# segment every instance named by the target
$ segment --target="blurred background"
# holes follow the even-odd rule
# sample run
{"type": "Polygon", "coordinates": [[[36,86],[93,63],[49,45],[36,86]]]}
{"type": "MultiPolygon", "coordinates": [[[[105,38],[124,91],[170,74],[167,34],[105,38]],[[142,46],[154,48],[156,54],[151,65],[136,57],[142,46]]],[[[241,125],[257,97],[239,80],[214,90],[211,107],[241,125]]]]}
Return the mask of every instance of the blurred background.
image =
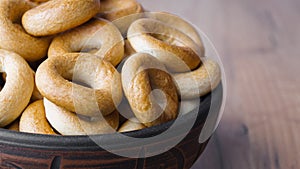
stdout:
{"type": "Polygon", "coordinates": [[[225,111],[220,124],[204,153],[192,169],[300,169],[300,56],[300,0],[187,0],[139,0],[148,11],[167,11],[178,15],[191,22],[206,33],[217,49],[223,62],[227,79],[227,97],[225,111]]]}

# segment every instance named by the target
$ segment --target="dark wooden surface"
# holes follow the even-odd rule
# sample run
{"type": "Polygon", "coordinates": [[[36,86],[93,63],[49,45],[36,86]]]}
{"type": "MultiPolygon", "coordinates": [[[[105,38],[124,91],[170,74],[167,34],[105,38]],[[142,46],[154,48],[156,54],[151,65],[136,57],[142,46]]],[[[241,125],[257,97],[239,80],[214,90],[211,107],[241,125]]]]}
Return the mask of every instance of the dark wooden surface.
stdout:
{"type": "Polygon", "coordinates": [[[194,166],[193,169],[300,169],[300,67],[300,0],[294,0],[183,0],[174,0],[170,1],[164,0],[140,0],[146,9],[154,11],[168,11],[182,16],[195,24],[206,33],[213,42],[222,57],[227,77],[228,93],[224,115],[220,125],[203,155],[194,166]]]}

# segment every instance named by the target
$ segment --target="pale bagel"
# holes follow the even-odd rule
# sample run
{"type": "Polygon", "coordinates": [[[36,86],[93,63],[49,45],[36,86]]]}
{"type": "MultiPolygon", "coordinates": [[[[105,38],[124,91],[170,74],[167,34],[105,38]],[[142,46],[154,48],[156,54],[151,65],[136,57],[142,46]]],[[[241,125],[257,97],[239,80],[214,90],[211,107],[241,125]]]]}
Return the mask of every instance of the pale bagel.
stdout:
{"type": "Polygon", "coordinates": [[[6,78],[6,82],[3,88],[0,93],[0,127],[4,127],[14,121],[22,112],[28,104],[33,91],[34,85],[34,80],[33,75],[31,69],[24,59],[20,56],[12,52],[7,51],[0,49],[0,72],[5,72],[7,76],[6,78]]]}
{"type": "Polygon", "coordinates": [[[187,35],[197,44],[201,51],[201,56],[204,56],[204,51],[205,51],[203,43],[201,38],[199,34],[195,28],[189,23],[183,19],[173,14],[172,14],[165,12],[148,12],[144,14],[146,15],[146,17],[161,21],[162,22],[177,29],[183,33],[187,35]]]}
{"type": "Polygon", "coordinates": [[[137,13],[139,13],[143,12],[143,7],[135,0],[102,0],[100,1],[101,3],[100,10],[98,16],[102,17],[111,21],[113,21],[122,17],[137,13]]]}
{"type": "Polygon", "coordinates": [[[198,99],[182,100],[180,102],[180,107],[179,112],[181,115],[185,115],[189,113],[197,108],[201,107],[200,106],[200,100],[198,97],[198,99]]]}
{"type": "Polygon", "coordinates": [[[109,115],[104,117],[100,120],[92,121],[84,120],[74,113],[56,105],[50,101],[45,98],[44,100],[44,104],[47,118],[50,123],[60,134],[65,135],[79,135],[100,134],[113,133],[117,130],[119,123],[119,112],[115,111],[109,115]]]}
{"type": "Polygon", "coordinates": [[[82,115],[97,117],[101,113],[105,116],[113,112],[122,99],[122,90],[120,74],[117,71],[112,64],[103,60],[99,59],[94,55],[84,53],[80,54],[70,53],[57,57],[52,57],[48,59],[40,65],[36,73],[36,84],[38,89],[44,97],[56,104],[72,112],[75,112],[82,115]]]}
{"type": "Polygon", "coordinates": [[[172,120],[176,118],[178,114],[178,98],[175,86],[171,76],[166,72],[164,65],[151,55],[143,53],[136,53],[130,57],[125,63],[122,69],[122,81],[124,92],[133,111],[137,119],[142,123],[149,127],[166,122],[172,120]],[[157,89],[157,92],[153,92],[153,90],[157,89]]]}
{"type": "Polygon", "coordinates": [[[138,52],[143,52],[148,53],[154,56],[164,64],[172,72],[184,72],[192,70],[198,67],[201,62],[200,57],[202,57],[203,53],[196,43],[188,36],[180,31],[160,21],[152,19],[144,18],[138,20],[131,24],[128,31],[127,37],[131,44],[134,49],[138,52]]]}
{"type": "Polygon", "coordinates": [[[140,123],[137,119],[133,118],[128,120],[119,128],[118,132],[127,132],[139,130],[146,128],[146,126],[140,123]]]}
{"type": "Polygon", "coordinates": [[[111,63],[115,66],[120,63],[123,58],[124,54],[124,43],[123,38],[121,34],[115,26],[111,23],[105,20],[101,19],[95,19],[79,27],[64,33],[54,38],[50,46],[48,53],[48,57],[52,57],[58,55],[62,55],[66,53],[83,52],[89,52],[98,56],[111,63]]]}
{"type": "Polygon", "coordinates": [[[180,73],[173,76],[175,81],[177,85],[178,92],[180,95],[182,100],[183,99],[189,99],[198,98],[207,94],[217,87],[221,80],[221,71],[219,66],[218,63],[210,59],[204,59],[202,65],[197,69],[193,71],[185,73],[180,73]]]}
{"type": "Polygon", "coordinates": [[[39,100],[35,102],[30,104],[24,111],[20,119],[19,130],[22,132],[32,133],[39,134],[56,134],[48,122],[46,118],[45,109],[43,104],[43,100],[39,100]]]}
{"type": "Polygon", "coordinates": [[[46,56],[47,52],[51,39],[49,38],[42,38],[34,37],[26,33],[23,29],[21,25],[21,18],[24,13],[34,7],[32,3],[21,0],[0,0],[0,35],[1,39],[0,44],[0,48],[7,50],[12,51],[18,54],[28,61],[35,61],[40,59],[45,56],[46,56]]]}
{"type": "MultiPolygon", "coordinates": [[[[38,90],[36,86],[35,79],[35,77],[34,79],[34,87],[32,95],[30,101],[32,102],[43,99],[43,97],[39,91],[38,90]]],[[[3,73],[2,76],[3,80],[6,81],[6,75],[7,77],[6,73],[3,73]]],[[[32,70],[33,76],[34,78],[35,76],[35,72],[33,71],[32,70]]]]}
{"type": "Polygon", "coordinates": [[[23,15],[22,19],[22,23],[26,31],[30,34],[36,36],[45,36],[52,35],[63,32],[67,30],[78,26],[84,23],[89,20],[100,10],[100,6],[99,0],[51,0],[36,7],[28,11],[23,15]]]}

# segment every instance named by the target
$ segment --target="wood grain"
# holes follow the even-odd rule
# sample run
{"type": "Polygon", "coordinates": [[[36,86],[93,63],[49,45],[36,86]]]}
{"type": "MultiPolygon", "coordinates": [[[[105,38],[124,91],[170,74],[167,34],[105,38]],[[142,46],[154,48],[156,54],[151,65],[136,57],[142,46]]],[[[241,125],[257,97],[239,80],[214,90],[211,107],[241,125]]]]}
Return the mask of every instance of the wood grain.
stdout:
{"type": "Polygon", "coordinates": [[[300,139],[299,131],[300,127],[300,63],[299,49],[300,39],[300,1],[296,0],[222,0],[174,0],[170,1],[152,0],[140,0],[146,9],[153,11],[169,11],[187,19],[203,30],[214,43],[222,58],[227,78],[227,96],[225,112],[220,125],[205,152],[192,169],[295,169],[300,168],[300,147],[298,143],[300,139]]]}

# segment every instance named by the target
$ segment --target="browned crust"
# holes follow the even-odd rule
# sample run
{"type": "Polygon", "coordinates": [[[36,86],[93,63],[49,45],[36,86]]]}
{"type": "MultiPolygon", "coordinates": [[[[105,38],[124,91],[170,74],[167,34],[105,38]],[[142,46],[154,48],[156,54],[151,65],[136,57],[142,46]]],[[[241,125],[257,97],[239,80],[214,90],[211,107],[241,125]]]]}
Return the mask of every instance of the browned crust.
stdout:
{"type": "Polygon", "coordinates": [[[111,21],[133,14],[140,13],[144,11],[142,6],[135,0],[101,0],[101,4],[100,8],[99,15],[100,16],[111,21]]]}
{"type": "Polygon", "coordinates": [[[46,55],[51,39],[49,38],[42,38],[34,37],[30,35],[25,32],[21,25],[21,18],[24,13],[34,7],[32,3],[21,0],[2,0],[0,3],[0,33],[1,39],[0,44],[0,48],[12,51],[20,55],[28,61],[34,61],[38,60],[42,58],[46,55]]]}
{"type": "Polygon", "coordinates": [[[53,35],[67,30],[78,26],[84,23],[90,19],[98,12],[100,7],[99,0],[56,0],[51,0],[32,9],[28,11],[23,15],[22,22],[24,27],[26,31],[32,35],[37,36],[44,36],[53,35]]]}
{"type": "Polygon", "coordinates": [[[125,63],[123,67],[122,74],[122,79],[124,92],[136,117],[140,122],[149,127],[166,122],[172,120],[176,118],[178,114],[178,98],[176,88],[171,76],[166,72],[162,64],[156,59],[150,55],[141,53],[137,53],[129,58],[125,63]],[[163,92],[163,97],[151,93],[155,88],[163,92]],[[165,103],[165,107],[163,109],[159,104],[163,102],[165,103]],[[140,70],[144,68],[146,70],[140,70]]]}
{"type": "Polygon", "coordinates": [[[123,58],[124,54],[124,42],[121,34],[115,26],[111,23],[105,20],[101,19],[95,19],[79,27],[66,32],[54,38],[49,48],[48,53],[48,57],[51,57],[68,53],[75,53],[86,52],[97,55],[100,58],[102,58],[111,63],[115,66],[120,63],[123,58]]]}
{"type": "Polygon", "coordinates": [[[99,116],[99,113],[107,115],[113,112],[120,102],[122,98],[122,91],[120,75],[111,63],[99,59],[95,56],[90,54],[73,54],[69,53],[62,56],[54,57],[48,59],[40,65],[36,73],[36,83],[38,88],[42,95],[54,103],[70,111],[87,116],[99,116]],[[71,82],[73,81],[88,85],[87,87],[71,82]]]}
{"type": "Polygon", "coordinates": [[[35,133],[38,134],[56,134],[48,122],[46,118],[44,105],[43,104],[43,100],[39,100],[29,105],[24,111],[20,119],[20,123],[19,127],[21,132],[35,133]]]}

